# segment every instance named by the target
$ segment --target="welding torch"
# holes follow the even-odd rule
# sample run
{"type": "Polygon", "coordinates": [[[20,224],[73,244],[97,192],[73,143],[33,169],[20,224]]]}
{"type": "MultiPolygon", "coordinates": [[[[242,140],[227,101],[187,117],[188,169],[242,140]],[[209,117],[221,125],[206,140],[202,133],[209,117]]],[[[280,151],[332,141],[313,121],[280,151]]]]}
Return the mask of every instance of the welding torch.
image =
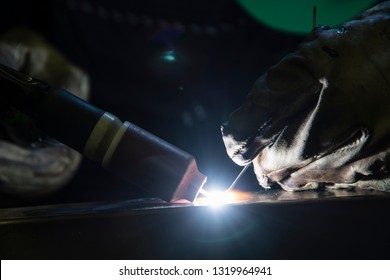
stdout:
{"type": "Polygon", "coordinates": [[[68,146],[78,151],[91,160],[100,162],[102,166],[151,194],[169,202],[184,201],[193,202],[206,180],[206,176],[199,172],[193,156],[130,122],[122,122],[116,116],[97,107],[61,88],[52,88],[46,83],[0,64],[0,81],[1,97],[7,104],[12,106],[33,120],[39,129],[68,146]]]}

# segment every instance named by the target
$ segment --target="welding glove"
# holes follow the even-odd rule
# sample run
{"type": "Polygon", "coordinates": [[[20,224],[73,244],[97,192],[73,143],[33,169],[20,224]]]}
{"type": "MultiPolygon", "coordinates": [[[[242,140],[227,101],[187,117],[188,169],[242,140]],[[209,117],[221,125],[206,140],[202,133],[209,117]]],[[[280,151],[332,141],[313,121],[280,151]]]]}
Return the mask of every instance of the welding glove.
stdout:
{"type": "MultiPolygon", "coordinates": [[[[80,154],[55,140],[47,136],[36,128],[33,121],[12,107],[0,101],[0,191],[28,197],[42,196],[57,190],[71,179],[78,167],[81,160],[80,154]]],[[[0,63],[33,77],[44,81],[54,87],[61,87],[77,95],[86,100],[89,93],[89,83],[87,75],[72,64],[42,38],[30,30],[24,29],[16,29],[0,36],[0,63]]]]}
{"type": "Polygon", "coordinates": [[[345,188],[356,187],[390,191],[390,2],[385,2],[371,8],[355,19],[336,29],[325,26],[318,27],[304,40],[295,52],[288,55],[259,78],[240,107],[231,114],[227,122],[222,128],[223,139],[229,156],[239,165],[245,165],[253,161],[254,171],[261,186],[268,188],[274,185],[279,185],[286,190],[296,190],[313,189],[323,186],[331,188],[345,188]]]}

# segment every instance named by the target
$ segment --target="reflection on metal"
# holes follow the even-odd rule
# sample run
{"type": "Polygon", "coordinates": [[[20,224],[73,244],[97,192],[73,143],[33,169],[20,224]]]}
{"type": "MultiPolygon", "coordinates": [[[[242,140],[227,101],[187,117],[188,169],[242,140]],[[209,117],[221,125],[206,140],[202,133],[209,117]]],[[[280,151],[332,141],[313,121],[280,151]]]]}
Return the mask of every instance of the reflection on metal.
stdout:
{"type": "MultiPolygon", "coordinates": [[[[246,204],[257,203],[280,202],[284,202],[288,201],[293,202],[300,202],[308,200],[319,200],[337,198],[342,198],[346,199],[354,197],[386,196],[390,197],[389,193],[366,190],[358,189],[348,190],[344,189],[344,190],[338,189],[340,190],[327,190],[317,191],[319,190],[290,192],[281,190],[279,191],[245,192],[239,191],[234,191],[225,192],[225,194],[229,194],[229,198],[225,200],[224,204],[246,204]]],[[[216,200],[208,197],[215,197],[214,193],[210,193],[205,197],[198,197],[194,203],[196,205],[208,205],[212,206],[216,200]]],[[[222,199],[218,201],[219,204],[223,204],[222,199]]]]}
{"type": "MultiPolygon", "coordinates": [[[[200,197],[192,204],[167,203],[157,198],[146,198],[121,201],[107,202],[81,203],[75,203],[39,206],[24,207],[3,209],[0,212],[0,224],[23,222],[31,220],[38,220],[54,218],[61,218],[85,216],[118,215],[135,215],[152,211],[163,211],[167,209],[196,208],[203,208],[211,205],[204,197],[200,197]]],[[[288,192],[280,190],[276,191],[246,192],[235,191],[229,192],[235,197],[225,203],[229,205],[242,205],[268,203],[283,203],[287,202],[294,203],[299,203],[307,201],[326,201],[334,199],[349,200],[357,198],[363,199],[375,197],[390,197],[390,193],[366,190],[319,190],[296,192],[288,192]]]]}

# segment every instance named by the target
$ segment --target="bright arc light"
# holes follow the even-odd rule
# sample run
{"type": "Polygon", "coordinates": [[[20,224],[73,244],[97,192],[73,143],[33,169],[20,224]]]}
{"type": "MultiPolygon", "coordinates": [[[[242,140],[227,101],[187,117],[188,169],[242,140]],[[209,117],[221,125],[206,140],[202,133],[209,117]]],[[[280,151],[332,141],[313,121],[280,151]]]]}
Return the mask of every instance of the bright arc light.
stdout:
{"type": "Polygon", "coordinates": [[[203,205],[207,205],[215,207],[231,203],[233,203],[237,200],[234,194],[230,192],[222,191],[207,191],[203,189],[201,192],[204,196],[199,204],[203,205]]]}

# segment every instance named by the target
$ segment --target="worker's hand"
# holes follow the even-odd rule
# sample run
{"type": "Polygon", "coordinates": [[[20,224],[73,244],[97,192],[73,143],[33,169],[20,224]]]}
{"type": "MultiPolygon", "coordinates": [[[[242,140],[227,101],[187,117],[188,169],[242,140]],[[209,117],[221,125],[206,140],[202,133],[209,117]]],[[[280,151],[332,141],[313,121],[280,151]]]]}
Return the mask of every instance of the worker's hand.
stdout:
{"type": "Polygon", "coordinates": [[[286,190],[314,189],[319,186],[342,187],[352,186],[390,191],[390,21],[390,2],[385,2],[367,11],[356,19],[345,24],[339,29],[332,29],[325,26],[315,29],[299,47],[297,51],[289,55],[257,80],[241,107],[232,113],[227,123],[223,128],[223,138],[229,155],[237,164],[244,165],[253,160],[255,173],[260,184],[267,189],[273,183],[277,183],[286,190]]]}
{"type": "MultiPolygon", "coordinates": [[[[15,109],[3,103],[0,99],[0,191],[26,196],[40,196],[51,192],[61,187],[71,179],[79,165],[81,158],[79,153],[48,137],[34,126],[33,122],[15,109]]],[[[0,36],[0,63],[46,82],[54,87],[61,87],[77,95],[85,100],[89,93],[89,84],[87,76],[79,69],[71,64],[51,46],[36,34],[29,30],[19,29],[0,36]]],[[[0,87],[0,98],[2,89],[0,87]]]]}

